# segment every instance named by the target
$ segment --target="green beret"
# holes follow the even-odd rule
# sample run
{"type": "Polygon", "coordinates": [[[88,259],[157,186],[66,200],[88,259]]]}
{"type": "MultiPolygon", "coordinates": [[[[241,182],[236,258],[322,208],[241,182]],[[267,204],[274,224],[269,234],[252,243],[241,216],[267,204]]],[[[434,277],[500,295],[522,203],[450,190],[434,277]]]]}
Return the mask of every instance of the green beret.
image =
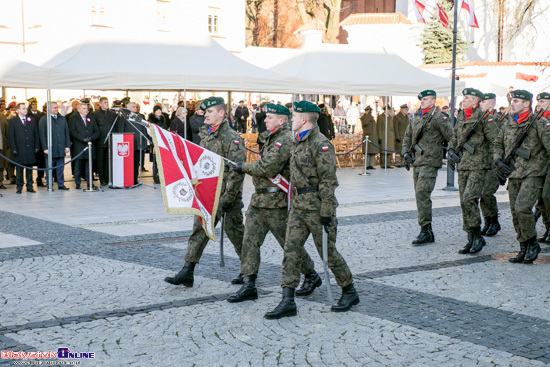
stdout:
{"type": "Polygon", "coordinates": [[[201,102],[200,107],[203,111],[213,106],[220,105],[225,103],[223,98],[219,97],[209,97],[201,102]]]}
{"type": "Polygon", "coordinates": [[[316,105],[310,102],[306,101],[302,101],[298,102],[294,102],[293,105],[293,111],[298,112],[315,112],[320,114],[321,112],[320,108],[316,105]]]}
{"type": "Polygon", "coordinates": [[[483,100],[489,100],[494,99],[496,98],[496,94],[492,93],[485,93],[483,96],[483,100]]]}
{"type": "Polygon", "coordinates": [[[464,96],[468,95],[477,97],[481,99],[483,99],[484,95],[482,92],[476,89],[472,88],[465,88],[462,92],[462,93],[464,96]]]}
{"type": "Polygon", "coordinates": [[[436,97],[437,95],[435,91],[433,90],[424,90],[418,94],[418,98],[419,100],[423,98],[423,97],[430,96],[436,97]]]}
{"type": "Polygon", "coordinates": [[[263,107],[265,108],[265,112],[268,113],[280,115],[290,115],[290,110],[284,106],[276,104],[268,103],[263,107]]]}
{"type": "Polygon", "coordinates": [[[532,93],[529,92],[525,90],[515,90],[510,93],[512,98],[515,98],[524,100],[528,101],[532,101],[533,96],[532,93]]]}
{"type": "Polygon", "coordinates": [[[542,99],[549,100],[550,100],[550,93],[545,92],[541,92],[543,93],[538,94],[536,98],[537,98],[537,101],[542,99]]]}

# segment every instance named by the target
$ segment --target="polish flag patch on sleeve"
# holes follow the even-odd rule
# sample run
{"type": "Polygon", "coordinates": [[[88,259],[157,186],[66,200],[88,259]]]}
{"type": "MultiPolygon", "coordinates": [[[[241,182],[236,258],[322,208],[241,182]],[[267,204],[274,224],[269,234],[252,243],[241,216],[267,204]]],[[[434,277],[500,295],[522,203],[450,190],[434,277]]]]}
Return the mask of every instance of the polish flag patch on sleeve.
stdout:
{"type": "Polygon", "coordinates": [[[327,146],[323,146],[321,149],[323,152],[328,151],[329,151],[329,147],[327,146]]]}
{"type": "Polygon", "coordinates": [[[283,145],[279,142],[277,142],[276,141],[275,146],[280,147],[283,145]]]}
{"type": "Polygon", "coordinates": [[[241,144],[240,143],[238,140],[234,140],[234,144],[237,145],[241,144]]]}

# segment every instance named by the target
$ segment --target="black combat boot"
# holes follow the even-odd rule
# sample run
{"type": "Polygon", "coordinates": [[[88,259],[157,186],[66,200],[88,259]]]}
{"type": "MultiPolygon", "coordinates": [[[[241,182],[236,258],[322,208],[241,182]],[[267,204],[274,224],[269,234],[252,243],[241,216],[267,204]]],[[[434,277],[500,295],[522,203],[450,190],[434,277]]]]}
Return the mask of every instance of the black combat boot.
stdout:
{"type": "Polygon", "coordinates": [[[490,226],[485,235],[490,237],[495,235],[500,231],[501,227],[498,221],[498,215],[496,215],[490,218],[490,226]]]}
{"type": "Polygon", "coordinates": [[[231,280],[231,284],[244,284],[244,279],[243,281],[242,273],[238,273],[240,274],[235,278],[231,280]]]}
{"type": "Polygon", "coordinates": [[[550,231],[550,226],[546,226],[546,229],[543,235],[539,238],[538,237],[538,242],[547,243],[545,242],[550,242],[550,237],[549,239],[550,231]]]}
{"type": "Polygon", "coordinates": [[[481,231],[481,235],[485,236],[491,225],[491,218],[493,217],[484,217],[484,226],[481,231]]]}
{"type": "Polygon", "coordinates": [[[435,237],[432,230],[431,225],[431,224],[420,227],[422,228],[416,240],[413,240],[411,243],[415,245],[427,243],[431,243],[435,241],[435,237]]]}
{"type": "Polygon", "coordinates": [[[295,289],[286,287],[283,290],[283,297],[281,301],[278,306],[274,309],[267,312],[264,316],[264,318],[269,319],[279,319],[283,317],[292,316],[297,316],[297,307],[294,298],[295,289]]]}
{"type": "Polygon", "coordinates": [[[305,274],[303,283],[302,284],[299,289],[296,290],[295,295],[298,296],[306,296],[312,293],[315,289],[316,288],[322,285],[322,281],[319,275],[315,271],[311,272],[313,273],[305,274]]]}
{"type": "Polygon", "coordinates": [[[192,287],[194,280],[194,270],[196,263],[188,262],[186,261],[182,269],[177,273],[175,277],[165,277],[164,281],[174,285],[183,285],[187,287],[192,287]]]}
{"type": "Polygon", "coordinates": [[[523,264],[531,264],[537,259],[540,252],[541,252],[541,248],[536,239],[536,237],[534,237],[527,241],[527,248],[526,253],[523,264]]]}
{"type": "Polygon", "coordinates": [[[486,243],[484,239],[481,235],[481,231],[479,227],[475,227],[477,228],[471,228],[473,240],[472,241],[472,246],[470,250],[471,254],[479,252],[484,247],[486,243]]]}
{"type": "Polygon", "coordinates": [[[255,285],[256,275],[253,275],[248,277],[244,277],[244,285],[234,294],[228,297],[227,300],[228,302],[233,303],[242,302],[248,300],[255,300],[258,298],[257,289],[255,285]]]}
{"type": "Polygon", "coordinates": [[[526,253],[527,247],[527,243],[525,242],[520,242],[520,251],[516,256],[516,257],[509,258],[508,262],[509,261],[511,263],[523,263],[526,253]]]}
{"type": "Polygon", "coordinates": [[[466,245],[461,249],[457,252],[460,254],[466,254],[470,253],[470,250],[473,244],[473,234],[470,230],[470,232],[468,232],[468,241],[466,245]]]}
{"type": "Polygon", "coordinates": [[[353,306],[358,304],[360,300],[358,295],[352,283],[349,285],[342,288],[342,293],[340,298],[337,303],[331,306],[331,311],[336,312],[345,312],[349,310],[353,306]]]}

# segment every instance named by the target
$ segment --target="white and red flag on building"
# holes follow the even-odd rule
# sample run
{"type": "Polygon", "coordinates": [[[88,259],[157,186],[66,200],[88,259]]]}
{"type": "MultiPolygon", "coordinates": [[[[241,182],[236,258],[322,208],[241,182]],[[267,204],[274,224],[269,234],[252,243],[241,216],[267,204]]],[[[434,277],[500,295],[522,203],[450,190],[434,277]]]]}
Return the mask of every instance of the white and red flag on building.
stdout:
{"type": "Polygon", "coordinates": [[[448,16],[446,12],[442,9],[437,1],[438,0],[436,0],[436,4],[438,11],[438,13],[440,20],[445,28],[448,27],[449,23],[448,16]]]}
{"type": "Polygon", "coordinates": [[[466,10],[469,14],[469,25],[470,27],[479,28],[477,18],[474,12],[473,6],[471,5],[469,0],[463,0],[462,4],[462,8],[466,10]]]}
{"type": "Polygon", "coordinates": [[[426,22],[423,16],[423,13],[425,9],[425,5],[423,5],[420,1],[416,0],[411,0],[411,1],[413,4],[413,8],[416,18],[418,22],[426,23],[426,22]]]}
{"type": "Polygon", "coordinates": [[[224,162],[222,157],[191,142],[183,139],[178,135],[167,131],[154,124],[150,124],[150,130],[154,143],[157,163],[165,207],[168,214],[190,214],[198,216],[207,236],[216,242],[214,231],[215,221],[223,180],[224,162]]]}

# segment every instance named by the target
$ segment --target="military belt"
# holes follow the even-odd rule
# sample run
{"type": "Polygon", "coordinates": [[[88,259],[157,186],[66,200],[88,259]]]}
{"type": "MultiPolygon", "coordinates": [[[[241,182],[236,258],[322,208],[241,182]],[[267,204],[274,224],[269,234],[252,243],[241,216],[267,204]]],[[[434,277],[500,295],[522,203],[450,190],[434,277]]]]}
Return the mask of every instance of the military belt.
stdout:
{"type": "Polygon", "coordinates": [[[255,190],[256,194],[275,193],[278,192],[282,190],[278,187],[269,187],[267,188],[258,188],[255,190]]]}
{"type": "Polygon", "coordinates": [[[318,190],[318,186],[307,186],[309,187],[297,188],[295,186],[293,190],[294,194],[298,194],[298,195],[307,193],[312,192],[317,192],[318,190]]]}

